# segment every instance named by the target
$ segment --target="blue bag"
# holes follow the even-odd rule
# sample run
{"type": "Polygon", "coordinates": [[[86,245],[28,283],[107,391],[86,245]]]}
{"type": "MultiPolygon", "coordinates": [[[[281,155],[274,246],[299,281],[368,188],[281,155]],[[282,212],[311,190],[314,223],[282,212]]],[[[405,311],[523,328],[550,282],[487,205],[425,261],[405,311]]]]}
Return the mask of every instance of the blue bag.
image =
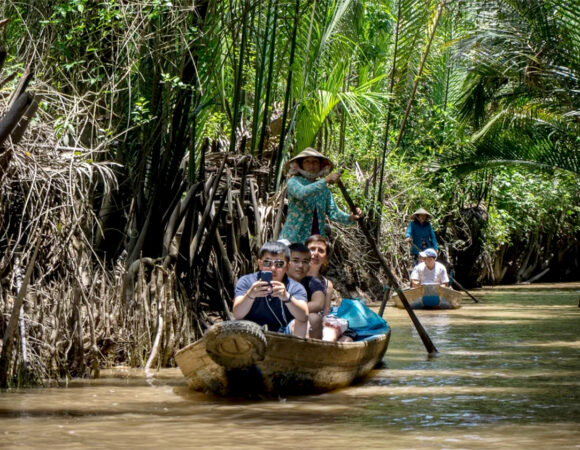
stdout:
{"type": "Polygon", "coordinates": [[[349,324],[349,328],[356,332],[356,336],[354,340],[358,341],[366,339],[378,334],[388,333],[389,327],[386,321],[359,300],[355,299],[343,299],[337,311],[336,316],[342,318],[347,319],[349,324]]]}

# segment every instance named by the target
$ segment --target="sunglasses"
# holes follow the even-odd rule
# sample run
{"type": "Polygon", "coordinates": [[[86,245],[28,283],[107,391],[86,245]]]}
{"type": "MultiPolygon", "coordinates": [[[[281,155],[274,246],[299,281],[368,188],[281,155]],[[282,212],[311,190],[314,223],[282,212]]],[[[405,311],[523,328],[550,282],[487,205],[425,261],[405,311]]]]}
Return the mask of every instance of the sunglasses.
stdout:
{"type": "Polygon", "coordinates": [[[262,266],[265,268],[270,268],[273,266],[277,268],[283,268],[286,262],[283,260],[271,260],[267,259],[262,261],[262,266]]]}

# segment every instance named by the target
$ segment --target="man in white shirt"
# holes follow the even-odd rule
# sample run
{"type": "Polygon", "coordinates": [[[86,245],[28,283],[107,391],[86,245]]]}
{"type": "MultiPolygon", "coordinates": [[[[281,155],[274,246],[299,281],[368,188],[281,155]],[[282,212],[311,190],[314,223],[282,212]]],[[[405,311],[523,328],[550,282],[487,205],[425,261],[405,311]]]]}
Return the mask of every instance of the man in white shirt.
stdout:
{"type": "Polygon", "coordinates": [[[411,276],[412,287],[424,284],[438,284],[444,287],[448,287],[449,279],[446,269],[444,265],[436,261],[437,254],[434,249],[429,248],[418,254],[425,260],[413,269],[411,276]]]}

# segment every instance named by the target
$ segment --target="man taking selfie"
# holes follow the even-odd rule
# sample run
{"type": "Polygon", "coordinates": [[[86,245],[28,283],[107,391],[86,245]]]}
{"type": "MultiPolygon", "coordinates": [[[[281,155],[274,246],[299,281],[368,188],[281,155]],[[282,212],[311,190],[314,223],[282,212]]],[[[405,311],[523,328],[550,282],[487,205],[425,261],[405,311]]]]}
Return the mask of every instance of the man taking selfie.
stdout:
{"type": "Polygon", "coordinates": [[[287,274],[290,252],[287,246],[282,243],[272,241],[264,244],[260,250],[258,256],[259,271],[241,277],[236,284],[234,296],[233,314],[236,319],[242,319],[252,321],[262,325],[267,325],[269,331],[273,331],[290,334],[287,324],[295,318],[294,335],[305,338],[307,328],[308,312],[306,289],[299,283],[289,278],[287,274]]]}

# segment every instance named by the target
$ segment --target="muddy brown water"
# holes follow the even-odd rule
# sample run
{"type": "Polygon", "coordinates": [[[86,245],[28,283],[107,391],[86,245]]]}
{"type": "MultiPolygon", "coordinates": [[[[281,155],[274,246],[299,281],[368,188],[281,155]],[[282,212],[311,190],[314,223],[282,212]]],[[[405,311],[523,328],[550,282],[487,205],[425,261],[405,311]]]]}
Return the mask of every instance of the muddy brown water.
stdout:
{"type": "Polygon", "coordinates": [[[365,449],[370,448],[464,448],[468,449],[511,448],[580,448],[580,286],[569,284],[506,287],[471,291],[482,303],[476,304],[466,296],[461,309],[450,311],[417,311],[418,317],[440,352],[440,357],[429,359],[419,337],[405,311],[388,306],[384,314],[393,330],[390,346],[384,360],[385,365],[358,385],[322,395],[260,401],[232,401],[189,391],[178,369],[164,369],[147,378],[141,371],[112,370],[99,380],[73,380],[66,387],[14,390],[0,393],[0,448],[277,448],[365,449]]]}

